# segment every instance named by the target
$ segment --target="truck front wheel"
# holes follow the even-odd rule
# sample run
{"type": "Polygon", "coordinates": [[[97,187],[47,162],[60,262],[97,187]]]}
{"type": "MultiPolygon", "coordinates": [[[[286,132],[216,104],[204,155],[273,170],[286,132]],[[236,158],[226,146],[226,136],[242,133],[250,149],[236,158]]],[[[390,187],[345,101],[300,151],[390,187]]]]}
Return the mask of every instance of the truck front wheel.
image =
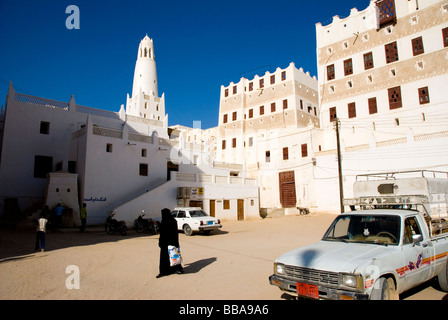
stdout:
{"type": "Polygon", "coordinates": [[[394,281],[392,278],[390,278],[381,277],[375,284],[370,297],[371,300],[398,300],[398,296],[394,281]]]}
{"type": "Polygon", "coordinates": [[[440,287],[443,291],[448,292],[448,258],[446,262],[445,261],[445,266],[443,267],[441,272],[438,276],[438,282],[440,287]]]}

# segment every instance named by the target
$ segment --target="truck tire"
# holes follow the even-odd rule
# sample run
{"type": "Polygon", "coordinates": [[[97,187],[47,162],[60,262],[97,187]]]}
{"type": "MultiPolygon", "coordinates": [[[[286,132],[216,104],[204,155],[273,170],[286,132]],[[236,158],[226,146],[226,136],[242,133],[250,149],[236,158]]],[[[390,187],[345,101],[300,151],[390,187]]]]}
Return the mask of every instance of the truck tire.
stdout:
{"type": "Polygon", "coordinates": [[[443,291],[448,292],[448,258],[446,262],[445,261],[445,265],[442,269],[441,272],[438,276],[438,282],[440,287],[443,291]]]}
{"type": "Polygon", "coordinates": [[[398,295],[396,289],[395,284],[392,278],[388,277],[390,278],[380,277],[375,284],[371,294],[370,297],[371,300],[398,300],[398,295]]]}

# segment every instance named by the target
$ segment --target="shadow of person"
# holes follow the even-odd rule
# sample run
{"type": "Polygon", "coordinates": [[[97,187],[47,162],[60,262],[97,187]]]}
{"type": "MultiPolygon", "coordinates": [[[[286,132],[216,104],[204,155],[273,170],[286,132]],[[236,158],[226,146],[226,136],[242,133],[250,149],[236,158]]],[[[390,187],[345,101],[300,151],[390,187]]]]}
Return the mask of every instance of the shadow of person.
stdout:
{"type": "Polygon", "coordinates": [[[202,259],[194,262],[187,265],[184,265],[184,273],[196,273],[210,264],[216,261],[218,259],[215,257],[211,257],[213,258],[202,259]]]}

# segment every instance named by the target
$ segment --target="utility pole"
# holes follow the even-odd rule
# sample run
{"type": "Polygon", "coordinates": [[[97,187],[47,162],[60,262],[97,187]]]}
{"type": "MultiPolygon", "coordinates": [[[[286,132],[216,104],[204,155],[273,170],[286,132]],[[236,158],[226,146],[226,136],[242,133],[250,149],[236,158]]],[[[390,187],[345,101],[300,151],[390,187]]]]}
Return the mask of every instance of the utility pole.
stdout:
{"type": "Polygon", "coordinates": [[[341,213],[344,213],[344,207],[343,200],[344,196],[343,191],[343,185],[342,164],[342,160],[340,142],[340,136],[339,132],[340,122],[338,118],[335,118],[334,123],[336,132],[337,144],[337,151],[338,169],[339,185],[340,203],[340,207],[341,213]]]}

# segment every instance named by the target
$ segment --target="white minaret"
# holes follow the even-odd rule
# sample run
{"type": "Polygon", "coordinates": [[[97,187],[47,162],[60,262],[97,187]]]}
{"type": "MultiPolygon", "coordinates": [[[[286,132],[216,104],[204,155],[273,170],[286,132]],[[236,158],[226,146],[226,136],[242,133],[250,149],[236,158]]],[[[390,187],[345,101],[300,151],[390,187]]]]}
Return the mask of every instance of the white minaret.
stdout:
{"type": "Polygon", "coordinates": [[[134,75],[132,94],[131,99],[128,94],[126,109],[126,114],[164,122],[166,117],[165,112],[164,93],[161,98],[158,95],[158,87],[156,66],[153,40],[146,35],[141,41],[139,45],[134,75]]]}
{"type": "Polygon", "coordinates": [[[146,35],[139,45],[138,54],[135,68],[133,86],[132,97],[137,96],[140,90],[146,95],[150,95],[158,97],[158,88],[157,79],[156,64],[155,60],[153,40],[146,35]]]}

